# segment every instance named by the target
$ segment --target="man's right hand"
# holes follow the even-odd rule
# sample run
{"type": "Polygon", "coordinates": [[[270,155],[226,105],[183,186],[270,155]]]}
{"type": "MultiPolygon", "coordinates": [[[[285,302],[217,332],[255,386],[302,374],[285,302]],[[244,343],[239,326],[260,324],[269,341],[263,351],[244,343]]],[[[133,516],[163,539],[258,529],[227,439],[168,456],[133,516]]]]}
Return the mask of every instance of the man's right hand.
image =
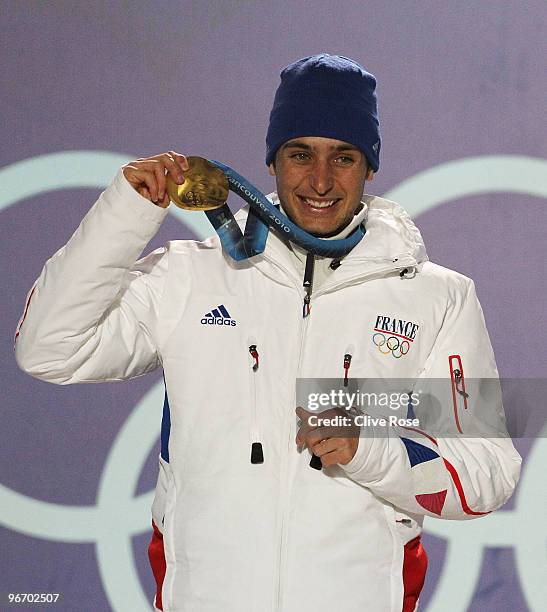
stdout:
{"type": "Polygon", "coordinates": [[[146,158],[140,158],[136,161],[132,161],[122,167],[125,178],[138,193],[160,207],[167,208],[170,202],[166,189],[166,177],[167,173],[178,184],[182,184],[184,180],[184,172],[189,169],[188,163],[185,156],[174,151],[168,152],[146,158]]]}

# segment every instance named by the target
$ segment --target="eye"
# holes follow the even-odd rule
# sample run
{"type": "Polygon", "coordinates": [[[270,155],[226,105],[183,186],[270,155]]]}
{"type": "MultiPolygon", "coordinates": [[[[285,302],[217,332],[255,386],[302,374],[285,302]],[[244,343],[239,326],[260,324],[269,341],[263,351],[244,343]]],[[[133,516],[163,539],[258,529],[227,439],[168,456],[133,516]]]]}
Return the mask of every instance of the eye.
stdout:
{"type": "Polygon", "coordinates": [[[336,158],[335,161],[338,165],[351,165],[355,161],[353,157],[344,155],[336,158]]]}
{"type": "Polygon", "coordinates": [[[308,153],[304,152],[298,152],[291,155],[291,159],[293,159],[297,161],[307,161],[310,157],[308,153]]]}

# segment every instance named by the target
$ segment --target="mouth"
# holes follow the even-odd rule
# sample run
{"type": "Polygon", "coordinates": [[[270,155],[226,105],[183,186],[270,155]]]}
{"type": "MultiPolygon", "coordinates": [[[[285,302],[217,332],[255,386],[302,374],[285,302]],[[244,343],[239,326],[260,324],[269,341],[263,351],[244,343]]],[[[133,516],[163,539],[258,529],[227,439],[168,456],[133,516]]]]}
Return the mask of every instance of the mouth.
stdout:
{"type": "Polygon", "coordinates": [[[299,194],[298,198],[308,207],[314,210],[323,210],[331,208],[338,202],[342,199],[341,198],[333,199],[318,199],[301,196],[299,194]]]}

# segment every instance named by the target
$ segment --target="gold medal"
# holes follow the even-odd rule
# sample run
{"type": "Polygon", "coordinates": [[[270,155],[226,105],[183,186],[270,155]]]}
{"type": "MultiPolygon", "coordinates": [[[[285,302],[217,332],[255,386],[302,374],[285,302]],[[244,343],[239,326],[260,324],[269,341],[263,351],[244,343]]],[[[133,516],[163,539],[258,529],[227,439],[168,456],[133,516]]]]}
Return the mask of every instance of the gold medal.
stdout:
{"type": "Polygon", "coordinates": [[[202,157],[192,156],[186,158],[190,169],[184,172],[184,182],[179,185],[167,174],[167,192],[172,202],[182,209],[203,211],[218,208],[226,203],[229,192],[229,186],[228,179],[223,171],[202,157]]]}

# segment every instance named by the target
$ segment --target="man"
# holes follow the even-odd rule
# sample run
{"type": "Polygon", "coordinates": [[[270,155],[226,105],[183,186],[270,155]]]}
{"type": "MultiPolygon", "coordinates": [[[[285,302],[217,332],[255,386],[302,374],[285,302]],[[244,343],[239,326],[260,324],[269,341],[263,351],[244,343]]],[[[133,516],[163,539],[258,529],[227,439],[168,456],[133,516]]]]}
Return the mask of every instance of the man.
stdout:
{"type": "MultiPolygon", "coordinates": [[[[472,280],[428,261],[420,234],[401,206],[362,192],[379,167],[380,143],[374,77],[351,59],[323,54],[294,62],[282,72],[268,128],[266,161],[278,187],[271,197],[300,228],[325,239],[345,238],[363,223],[367,233],[347,256],[334,260],[315,257],[271,231],[263,254],[237,264],[225,254],[217,237],[201,242],[175,241],[135,263],[137,257],[158,229],[167,212],[166,175],[181,185],[188,167],[186,157],[173,151],[126,164],[84,219],[73,237],[46,265],[27,303],[16,346],[17,363],[30,375],[59,384],[130,378],[163,367],[166,389],[159,477],[152,511],[154,534],[149,553],[158,584],[155,607],[168,611],[414,611],[427,569],[420,536],[424,515],[454,520],[478,517],[504,504],[518,481],[520,458],[507,438],[486,435],[462,436],[483,419],[471,380],[497,378],[494,357],[472,280]],[[376,421],[359,426],[356,412],[330,406],[321,416],[352,415],[347,428],[316,424],[313,413],[295,405],[296,378],[358,379],[443,379],[454,392],[439,400],[457,434],[443,439],[419,427],[395,427],[376,421]],[[311,453],[320,459],[322,470],[310,467],[311,453]]],[[[499,402],[486,432],[503,430],[503,414],[499,402]]],[[[241,210],[237,218],[243,226],[247,213],[241,210]]]]}

